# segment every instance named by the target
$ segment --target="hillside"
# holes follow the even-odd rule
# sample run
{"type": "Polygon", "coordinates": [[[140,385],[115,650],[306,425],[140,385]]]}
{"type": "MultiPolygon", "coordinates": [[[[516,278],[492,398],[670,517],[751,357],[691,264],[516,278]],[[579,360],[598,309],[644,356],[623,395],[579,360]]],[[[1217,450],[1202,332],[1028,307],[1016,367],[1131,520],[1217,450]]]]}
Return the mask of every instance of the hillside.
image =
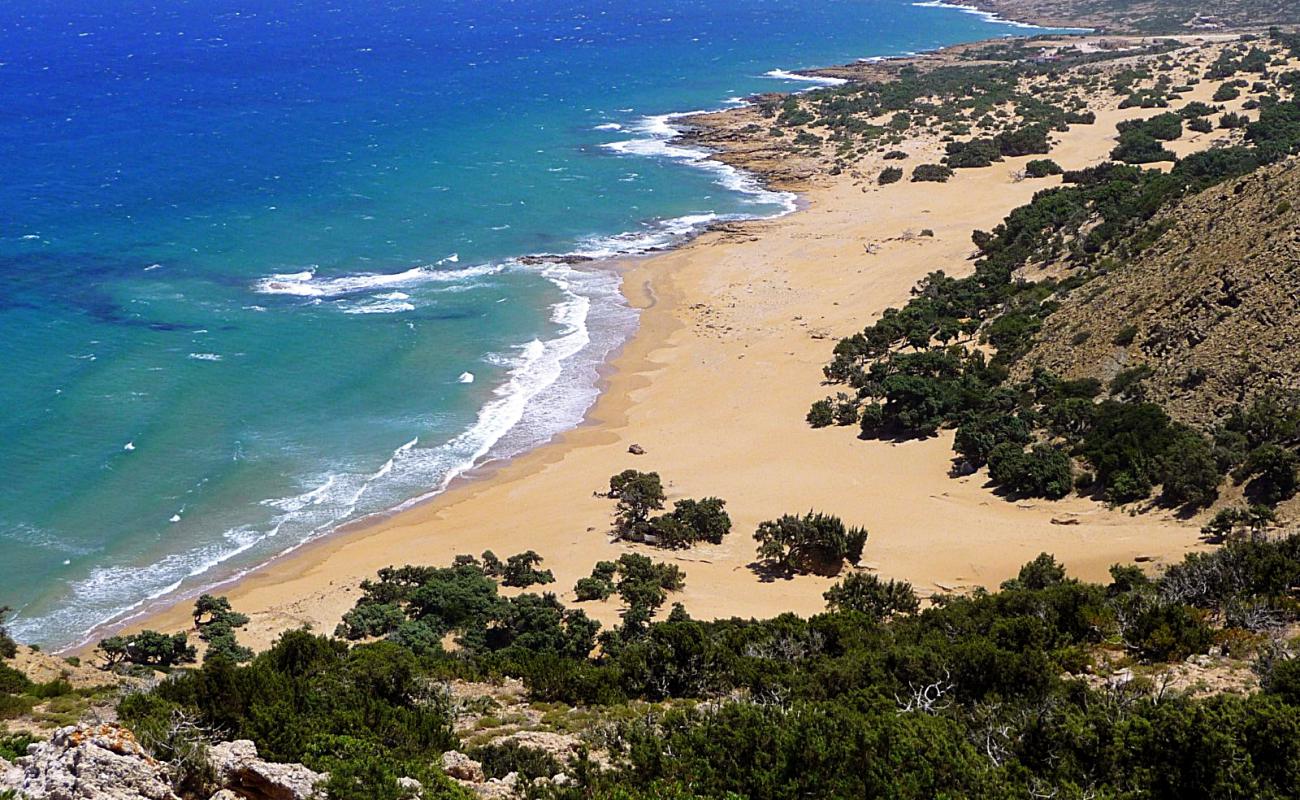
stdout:
{"type": "Polygon", "coordinates": [[[1007,18],[1056,25],[1070,24],[1085,27],[1100,27],[1113,31],[1148,33],[1172,33],[1192,30],[1205,31],[1226,30],[1274,24],[1288,24],[1300,21],[1300,7],[1287,0],[977,0],[972,4],[1007,18]]]}
{"type": "Polygon", "coordinates": [[[1014,374],[1024,379],[1041,367],[1069,379],[1096,378],[1107,384],[1121,372],[1146,365],[1152,370],[1144,385],[1146,398],[1162,405],[1175,419],[1200,427],[1210,427],[1233,408],[1279,387],[1300,387],[1300,316],[1300,165],[1290,161],[1194,195],[1165,212],[1156,224],[1166,229],[1157,241],[1135,258],[1101,276],[1062,300],[1060,309],[1046,318],[1036,344],[1017,366],[1014,374]]]}

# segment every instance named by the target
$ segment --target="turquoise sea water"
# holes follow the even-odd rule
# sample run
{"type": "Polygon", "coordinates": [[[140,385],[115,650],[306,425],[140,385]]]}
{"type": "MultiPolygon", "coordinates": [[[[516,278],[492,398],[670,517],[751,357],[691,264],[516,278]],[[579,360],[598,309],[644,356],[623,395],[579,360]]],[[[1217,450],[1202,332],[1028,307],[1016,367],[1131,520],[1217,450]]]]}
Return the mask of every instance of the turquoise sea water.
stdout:
{"type": "Polygon", "coordinates": [[[614,254],[671,245],[718,218],[772,215],[791,209],[792,197],[764,191],[746,176],[702,162],[699,153],[668,145],[670,112],[719,107],[747,94],[806,86],[774,72],[919,50],[1023,31],[974,14],[897,0],[467,0],[363,2],[359,0],[181,0],[170,2],[34,0],[0,7],[0,536],[0,603],[15,606],[20,637],[57,646],[166,592],[194,590],[326,533],[341,522],[430,495],[473,464],[517,453],[580,421],[595,396],[596,368],[636,326],[612,274],[595,266],[522,265],[511,258],[536,253],[614,254]]]}

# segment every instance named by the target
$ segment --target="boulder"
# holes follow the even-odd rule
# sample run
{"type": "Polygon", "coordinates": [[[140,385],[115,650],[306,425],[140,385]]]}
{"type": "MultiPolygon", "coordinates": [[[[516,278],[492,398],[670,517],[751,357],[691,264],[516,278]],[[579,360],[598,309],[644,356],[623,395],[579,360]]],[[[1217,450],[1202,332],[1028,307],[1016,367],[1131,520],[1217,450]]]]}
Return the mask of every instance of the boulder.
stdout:
{"type": "Polygon", "coordinates": [[[254,743],[246,739],[214,745],[209,748],[209,758],[219,783],[245,800],[308,800],[316,795],[318,785],[328,779],[328,774],[315,772],[300,764],[285,764],[268,762],[260,759],[254,743]]]}
{"type": "Polygon", "coordinates": [[[635,444],[630,445],[628,449],[628,453],[635,455],[644,455],[646,451],[641,445],[633,443],[635,444]]]}
{"type": "Polygon", "coordinates": [[[243,800],[239,795],[228,789],[221,789],[210,797],[209,800],[243,800]]]}
{"type": "Polygon", "coordinates": [[[451,778],[468,783],[482,783],[485,778],[481,763],[458,751],[452,750],[443,753],[441,761],[443,772],[451,778]]]}
{"type": "Polygon", "coordinates": [[[17,768],[0,769],[0,789],[11,789],[26,800],[179,800],[172,788],[167,768],[149,756],[126,728],[114,724],[79,724],[58,729],[50,740],[29,745],[27,756],[19,758],[17,768]]]}

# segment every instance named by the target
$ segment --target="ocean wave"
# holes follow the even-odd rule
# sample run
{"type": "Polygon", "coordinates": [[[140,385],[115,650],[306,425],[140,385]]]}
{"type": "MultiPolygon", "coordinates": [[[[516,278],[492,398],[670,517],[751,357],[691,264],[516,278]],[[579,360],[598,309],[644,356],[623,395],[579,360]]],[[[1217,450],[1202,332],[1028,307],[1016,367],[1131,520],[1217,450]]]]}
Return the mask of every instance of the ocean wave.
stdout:
{"type": "Polygon", "coordinates": [[[765,73],[765,77],[783,80],[810,83],[821,86],[836,86],[846,84],[848,79],[825,76],[820,76],[801,74],[780,69],[774,69],[765,73]]]}
{"type": "MultiPolygon", "coordinates": [[[[420,266],[396,273],[358,273],[328,278],[318,278],[315,269],[291,273],[272,274],[255,282],[254,291],[264,294],[317,298],[333,298],[364,293],[380,289],[459,281],[466,278],[495,274],[503,268],[501,264],[485,264],[461,269],[438,269],[433,266],[420,266]]],[[[449,257],[438,263],[453,259],[449,257]]]]}
{"type": "MultiPolygon", "coordinates": [[[[795,193],[771,190],[763,186],[757,176],[714,159],[711,152],[703,148],[684,145],[677,141],[683,130],[673,122],[702,112],[682,112],[643,117],[632,129],[638,138],[603,144],[603,148],[622,155],[672,160],[710,172],[719,185],[746,198],[745,202],[755,205],[774,205],[780,210],[769,216],[780,216],[794,211],[798,207],[795,193]]],[[[744,218],[738,214],[734,218],[744,218]]]]}
{"type": "MultiPolygon", "coordinates": [[[[999,24],[1022,29],[1041,30],[1049,30],[1043,26],[1006,19],[991,11],[984,10],[974,6],[956,3],[950,3],[943,0],[925,0],[911,3],[914,7],[947,9],[959,11],[976,16],[989,23],[999,24]]],[[[1091,29],[1077,28],[1066,28],[1059,30],[1076,31],[1086,31],[1091,29]]]]}

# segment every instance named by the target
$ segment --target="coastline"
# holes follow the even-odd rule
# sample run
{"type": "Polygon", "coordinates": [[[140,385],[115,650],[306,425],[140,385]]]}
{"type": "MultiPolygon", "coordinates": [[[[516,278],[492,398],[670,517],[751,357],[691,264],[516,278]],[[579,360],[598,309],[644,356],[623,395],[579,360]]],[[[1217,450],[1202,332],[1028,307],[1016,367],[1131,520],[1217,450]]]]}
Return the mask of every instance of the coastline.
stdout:
{"type": "MultiPolygon", "coordinates": [[[[752,570],[751,532],[760,520],[814,506],[871,529],[863,563],[884,576],[911,580],[923,595],[995,585],[1043,550],[1054,552],[1079,577],[1101,578],[1112,562],[1180,557],[1200,544],[1195,528],[1164,514],[1135,518],[1084,500],[1012,504],[994,495],[979,476],[948,478],[951,433],[920,443],[863,442],[802,423],[808,404],[826,394],[819,375],[835,338],[859,328],[887,307],[904,303],[914,282],[936,267],[958,275],[968,256],[970,230],[990,227],[1048,183],[1015,182],[1010,175],[1026,158],[961,173],[949,184],[899,184],[882,190],[852,172],[834,178],[814,171],[775,174],[741,146],[727,149],[716,131],[687,138],[723,148],[719,161],[766,174],[770,186],[801,191],[803,210],[776,219],[721,223],[676,250],[618,261],[625,296],[641,317],[636,332],[603,368],[599,396],[579,426],[524,454],[476,467],[441,494],[413,507],[343,527],[239,578],[223,588],[236,607],[253,617],[245,639],[262,648],[281,630],[307,623],[326,633],[352,604],[357,583],[392,563],[446,563],[457,553],[539,551],[558,578],[551,588],[565,600],[595,561],[633,550],[683,564],[688,586],[679,598],[696,617],[767,616],[786,611],[816,613],[829,580],[812,576],[764,584],[752,570]],[[725,498],[736,525],[723,545],[666,553],[608,541],[610,503],[595,496],[614,472],[629,468],[660,471],[672,499],[713,494],[725,498]],[[628,454],[632,443],[646,448],[644,457],[628,454]],[[935,236],[914,235],[923,222],[935,236]]],[[[1108,152],[1115,121],[1143,113],[1109,108],[1096,123],[1062,135],[1051,156],[1068,169],[1095,163],[1108,152]]],[[[130,620],[129,628],[188,629],[189,613],[183,601],[130,620]]],[[[606,625],[618,618],[613,604],[583,606],[606,625]]],[[[693,126],[717,117],[735,123],[745,109],[689,117],[693,126]]],[[[939,147],[937,140],[908,141],[916,156],[939,147]]]]}

